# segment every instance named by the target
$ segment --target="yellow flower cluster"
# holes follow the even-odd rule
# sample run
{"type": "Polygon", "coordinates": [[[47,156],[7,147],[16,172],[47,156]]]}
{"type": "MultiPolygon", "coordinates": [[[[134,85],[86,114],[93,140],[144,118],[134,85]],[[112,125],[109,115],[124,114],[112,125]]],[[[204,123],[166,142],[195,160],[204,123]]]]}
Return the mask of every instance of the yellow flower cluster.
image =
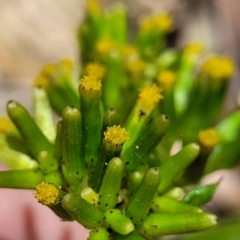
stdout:
{"type": "Polygon", "coordinates": [[[103,65],[102,65],[98,63],[88,63],[85,68],[84,73],[87,75],[92,76],[90,75],[94,75],[97,77],[95,78],[102,79],[104,77],[106,70],[103,65]]]}
{"type": "Polygon", "coordinates": [[[136,58],[136,59],[129,60],[126,64],[126,67],[129,72],[134,75],[137,75],[143,72],[145,65],[144,61],[143,61],[140,59],[136,58]]]}
{"type": "Polygon", "coordinates": [[[212,148],[218,144],[220,139],[219,138],[219,137],[216,131],[215,130],[210,128],[211,129],[207,129],[199,132],[198,138],[200,143],[205,147],[208,148],[212,148]]]}
{"type": "Polygon", "coordinates": [[[36,190],[35,197],[38,201],[38,202],[48,206],[56,205],[58,203],[59,199],[59,195],[60,191],[58,187],[57,188],[54,184],[43,182],[36,186],[36,190]]]}
{"type": "Polygon", "coordinates": [[[83,76],[81,79],[80,83],[80,87],[83,88],[88,91],[100,91],[102,87],[102,84],[100,80],[95,76],[97,75],[86,75],[88,76],[83,76]]]}
{"type": "Polygon", "coordinates": [[[155,30],[163,32],[169,32],[172,30],[173,26],[173,20],[170,14],[166,13],[162,13],[152,17],[146,17],[142,19],[140,23],[140,27],[143,32],[149,32],[155,30]]]}
{"type": "Polygon", "coordinates": [[[115,43],[111,40],[107,38],[104,38],[100,40],[96,43],[96,47],[95,47],[97,52],[101,55],[102,55],[102,56],[110,53],[112,49],[113,50],[115,47],[115,43]]]}
{"type": "Polygon", "coordinates": [[[203,52],[204,48],[203,44],[202,44],[199,42],[191,42],[187,44],[184,48],[184,53],[186,54],[197,55],[203,52]]]}
{"type": "Polygon", "coordinates": [[[124,58],[129,59],[133,58],[134,56],[134,58],[139,56],[137,48],[135,46],[128,44],[129,45],[125,45],[122,49],[122,54],[124,58]]]}
{"type": "Polygon", "coordinates": [[[176,73],[172,71],[168,70],[164,70],[160,72],[157,78],[159,84],[162,88],[167,90],[171,88],[172,88],[172,87],[176,80],[176,73]]]}
{"type": "Polygon", "coordinates": [[[152,111],[152,109],[156,106],[160,99],[164,98],[163,97],[161,94],[161,90],[162,89],[158,88],[156,84],[151,85],[153,86],[149,86],[142,88],[139,94],[139,97],[137,105],[142,109],[141,110],[148,112],[152,111]]]}
{"type": "Polygon", "coordinates": [[[15,127],[13,123],[12,124],[11,120],[6,117],[2,117],[1,119],[0,117],[0,133],[6,133],[10,131],[11,130],[15,129],[15,127]]]}
{"type": "Polygon", "coordinates": [[[215,80],[228,79],[233,75],[235,70],[235,66],[233,62],[230,58],[222,56],[214,56],[206,60],[202,66],[202,73],[205,74],[210,77],[210,78],[215,80]]]}
{"type": "Polygon", "coordinates": [[[173,20],[171,16],[167,13],[162,13],[160,14],[155,16],[155,22],[156,26],[160,31],[167,32],[171,31],[173,27],[173,20]]]}
{"type": "Polygon", "coordinates": [[[109,127],[108,126],[107,131],[104,132],[104,137],[105,141],[114,145],[120,145],[124,144],[127,139],[129,139],[129,134],[126,130],[125,128],[121,128],[118,124],[118,126],[114,125],[115,126],[109,127]]]}
{"type": "Polygon", "coordinates": [[[86,9],[87,11],[90,15],[94,15],[100,12],[101,7],[100,6],[100,1],[98,0],[88,0],[86,5],[86,9]]]}

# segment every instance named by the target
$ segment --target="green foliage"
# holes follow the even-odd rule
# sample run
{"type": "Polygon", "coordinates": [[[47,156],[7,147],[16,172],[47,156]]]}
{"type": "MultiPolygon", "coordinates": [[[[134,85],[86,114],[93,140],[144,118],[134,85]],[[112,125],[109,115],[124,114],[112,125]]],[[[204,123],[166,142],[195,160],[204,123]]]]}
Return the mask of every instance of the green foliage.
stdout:
{"type": "Polygon", "coordinates": [[[167,48],[167,36],[174,29],[173,19],[169,14],[164,13],[148,17],[142,20],[135,38],[130,42],[128,34],[126,9],[121,4],[104,11],[97,0],[88,1],[85,19],[79,30],[79,41],[82,63],[81,70],[68,59],[44,67],[35,81],[34,90],[34,117],[19,103],[11,100],[7,105],[8,118],[0,119],[0,160],[13,169],[0,173],[0,188],[24,188],[37,189],[36,199],[41,202],[55,203],[48,206],[59,216],[66,220],[76,220],[91,231],[88,238],[92,240],[119,239],[151,239],[158,236],[198,231],[216,225],[216,216],[200,208],[211,200],[219,183],[203,186],[198,186],[199,181],[205,174],[221,168],[230,168],[235,166],[240,156],[238,145],[240,136],[240,123],[239,110],[220,120],[219,116],[229,80],[234,72],[234,65],[230,59],[221,56],[208,58],[201,66],[199,61],[203,50],[199,43],[190,43],[180,49],[167,48]],[[52,116],[52,110],[62,118],[55,128],[52,116]],[[44,187],[45,183],[50,186],[49,190],[44,187]],[[56,190],[60,188],[59,195],[51,187],[56,190]],[[191,184],[192,190],[187,190],[191,184]]]}

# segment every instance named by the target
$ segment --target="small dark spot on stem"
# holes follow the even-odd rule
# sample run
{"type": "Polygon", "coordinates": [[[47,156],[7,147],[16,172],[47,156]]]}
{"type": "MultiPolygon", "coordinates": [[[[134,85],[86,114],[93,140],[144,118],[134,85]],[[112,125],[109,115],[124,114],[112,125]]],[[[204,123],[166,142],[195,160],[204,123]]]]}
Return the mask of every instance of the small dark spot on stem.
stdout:
{"type": "Polygon", "coordinates": [[[164,115],[164,119],[167,120],[169,119],[168,115],[164,115]]]}
{"type": "Polygon", "coordinates": [[[147,113],[142,110],[140,110],[139,113],[139,118],[143,117],[145,115],[147,115],[145,114],[147,113]]]}

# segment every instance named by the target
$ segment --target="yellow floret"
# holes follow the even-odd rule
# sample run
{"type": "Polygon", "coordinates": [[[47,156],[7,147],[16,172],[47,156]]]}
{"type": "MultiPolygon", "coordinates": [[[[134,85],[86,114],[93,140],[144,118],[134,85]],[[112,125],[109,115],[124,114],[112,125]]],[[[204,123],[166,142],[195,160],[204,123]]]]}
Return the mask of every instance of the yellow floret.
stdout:
{"type": "Polygon", "coordinates": [[[139,94],[139,98],[137,104],[141,110],[143,110],[147,112],[151,111],[163,97],[161,94],[161,89],[156,86],[156,84],[152,84],[154,85],[142,88],[139,94]]]}
{"type": "Polygon", "coordinates": [[[106,131],[104,133],[104,137],[105,141],[114,145],[120,145],[124,144],[127,139],[129,139],[129,133],[124,129],[126,128],[121,128],[118,124],[118,126],[115,125],[111,127],[108,127],[106,131]]]}
{"type": "Polygon", "coordinates": [[[229,79],[234,74],[235,68],[234,62],[230,58],[222,56],[214,56],[205,61],[203,65],[202,66],[202,72],[207,75],[211,78],[217,80],[225,79],[229,79]]]}
{"type": "Polygon", "coordinates": [[[94,75],[97,77],[95,78],[102,79],[104,77],[106,70],[104,66],[98,63],[88,63],[85,68],[85,71],[84,71],[86,75],[94,75]]]}
{"type": "Polygon", "coordinates": [[[132,58],[133,57],[138,57],[138,52],[135,46],[131,45],[127,45],[123,47],[122,52],[123,56],[128,59],[132,58]]]}
{"type": "Polygon", "coordinates": [[[216,131],[215,130],[210,128],[211,129],[207,129],[199,132],[198,138],[200,143],[207,148],[212,148],[218,144],[220,139],[219,138],[219,137],[216,131]]]}
{"type": "Polygon", "coordinates": [[[163,70],[165,71],[161,71],[158,76],[157,79],[160,85],[163,89],[168,89],[172,88],[172,87],[176,80],[176,73],[172,71],[168,70],[163,70]]]}
{"type": "Polygon", "coordinates": [[[190,54],[195,55],[199,54],[203,52],[204,48],[203,44],[199,42],[193,42],[186,44],[186,46],[184,48],[184,52],[185,54],[189,54],[190,56],[190,54]]]}
{"type": "Polygon", "coordinates": [[[145,17],[141,19],[140,24],[140,30],[144,32],[149,32],[153,30],[154,30],[155,26],[154,18],[152,17],[145,17]]]}
{"type": "Polygon", "coordinates": [[[108,39],[101,39],[101,40],[97,42],[96,47],[96,51],[101,55],[105,55],[110,53],[112,49],[113,50],[115,48],[115,44],[112,40],[108,39]]]}
{"type": "Polygon", "coordinates": [[[126,64],[126,67],[129,72],[134,75],[137,75],[143,72],[145,65],[145,63],[140,59],[131,59],[133,60],[129,60],[126,64]]]}
{"type": "Polygon", "coordinates": [[[100,1],[98,0],[88,0],[87,3],[86,8],[87,12],[91,14],[92,15],[94,15],[98,13],[98,11],[99,13],[101,9],[100,5],[100,1]]]}
{"type": "Polygon", "coordinates": [[[0,132],[5,133],[9,132],[10,130],[15,129],[15,127],[11,120],[9,118],[5,117],[1,117],[0,120],[0,132]]]}
{"type": "Polygon", "coordinates": [[[44,88],[48,86],[48,80],[46,79],[47,78],[41,75],[39,75],[39,77],[38,75],[33,83],[33,86],[36,87],[43,87],[44,88]]]}
{"type": "Polygon", "coordinates": [[[80,87],[81,87],[88,91],[100,91],[102,87],[101,81],[94,75],[90,75],[88,76],[83,76],[81,79],[80,83],[80,87]]]}
{"type": "Polygon", "coordinates": [[[156,27],[161,31],[166,32],[170,32],[172,30],[173,26],[173,20],[171,16],[167,13],[162,13],[154,17],[156,27]]]}
{"type": "Polygon", "coordinates": [[[62,61],[61,59],[60,65],[61,69],[64,68],[62,69],[68,70],[72,70],[74,67],[74,62],[70,59],[64,59],[62,61]]]}
{"type": "Polygon", "coordinates": [[[49,64],[45,66],[41,71],[41,75],[50,76],[56,73],[57,69],[56,64],[49,64]]]}
{"type": "Polygon", "coordinates": [[[50,183],[42,182],[36,186],[36,190],[35,197],[38,201],[38,202],[48,206],[56,205],[59,201],[59,196],[60,192],[59,188],[55,186],[56,185],[50,183]]]}

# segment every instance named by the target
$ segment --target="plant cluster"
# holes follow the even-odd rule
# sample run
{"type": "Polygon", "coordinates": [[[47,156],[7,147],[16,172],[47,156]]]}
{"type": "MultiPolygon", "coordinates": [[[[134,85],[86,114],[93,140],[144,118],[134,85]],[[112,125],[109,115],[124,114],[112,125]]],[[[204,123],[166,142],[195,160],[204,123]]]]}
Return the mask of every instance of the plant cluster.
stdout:
{"type": "Polygon", "coordinates": [[[200,43],[189,43],[178,49],[168,47],[168,36],[174,28],[174,21],[168,13],[162,13],[141,19],[135,39],[129,41],[126,9],[120,4],[104,11],[97,0],[87,2],[86,17],[79,30],[78,35],[81,52],[81,67],[67,60],[45,66],[35,80],[33,88],[33,112],[32,116],[20,103],[12,100],[7,103],[8,118],[0,118],[0,160],[13,169],[0,172],[0,188],[36,189],[35,197],[41,203],[47,206],[65,221],[77,221],[90,230],[88,240],[120,239],[131,240],[151,239],[155,237],[201,230],[216,225],[218,219],[214,214],[205,212],[201,207],[210,201],[219,183],[202,186],[197,185],[203,175],[221,168],[232,168],[237,162],[240,155],[239,143],[240,139],[240,111],[234,111],[222,119],[219,119],[229,80],[234,72],[234,64],[230,58],[216,55],[206,56],[200,43]],[[53,110],[60,118],[56,127],[52,114],[53,110]]]}

